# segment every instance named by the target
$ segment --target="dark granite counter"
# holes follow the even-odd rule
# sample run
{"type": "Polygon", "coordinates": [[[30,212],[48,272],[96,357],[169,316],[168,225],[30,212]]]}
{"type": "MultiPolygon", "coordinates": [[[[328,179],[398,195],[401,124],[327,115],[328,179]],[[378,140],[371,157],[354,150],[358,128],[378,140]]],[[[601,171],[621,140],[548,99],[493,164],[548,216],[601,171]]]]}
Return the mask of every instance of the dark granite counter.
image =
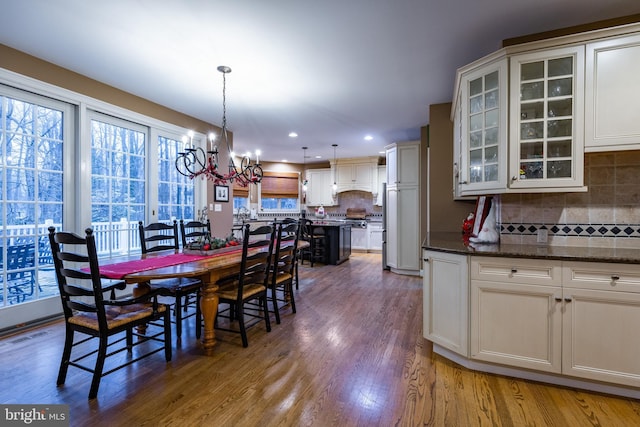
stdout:
{"type": "Polygon", "coordinates": [[[464,245],[461,233],[428,233],[422,245],[423,249],[460,254],[507,257],[542,259],[550,259],[570,261],[602,262],[640,264],[640,249],[592,247],[588,246],[558,246],[511,244],[474,244],[464,245]]]}

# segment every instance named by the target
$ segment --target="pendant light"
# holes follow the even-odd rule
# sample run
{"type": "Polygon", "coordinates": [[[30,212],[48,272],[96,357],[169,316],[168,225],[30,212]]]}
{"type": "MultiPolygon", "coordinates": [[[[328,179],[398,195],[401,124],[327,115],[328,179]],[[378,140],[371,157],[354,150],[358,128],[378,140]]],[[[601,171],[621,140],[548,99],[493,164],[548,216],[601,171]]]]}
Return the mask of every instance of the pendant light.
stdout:
{"type": "Polygon", "coordinates": [[[333,192],[335,193],[337,190],[337,185],[336,181],[337,169],[336,156],[336,152],[337,144],[332,144],[332,145],[334,152],[334,175],[333,192]]]}

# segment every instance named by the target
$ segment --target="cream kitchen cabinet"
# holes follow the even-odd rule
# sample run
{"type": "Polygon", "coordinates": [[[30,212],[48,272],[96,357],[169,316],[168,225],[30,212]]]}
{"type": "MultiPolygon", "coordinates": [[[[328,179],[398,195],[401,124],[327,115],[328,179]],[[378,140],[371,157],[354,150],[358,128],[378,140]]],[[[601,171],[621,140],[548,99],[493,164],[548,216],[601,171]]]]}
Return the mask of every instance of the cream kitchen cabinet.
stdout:
{"type": "Polygon", "coordinates": [[[387,188],[399,186],[418,186],[420,178],[420,144],[418,140],[412,142],[392,144],[386,147],[386,162],[387,188]]]}
{"type": "Polygon", "coordinates": [[[586,49],[585,122],[585,151],[636,150],[640,148],[640,121],[637,116],[640,109],[640,80],[637,73],[640,68],[640,34],[612,38],[587,44],[586,49]]]}
{"type": "Polygon", "coordinates": [[[584,155],[584,97],[584,45],[531,52],[515,55],[510,57],[510,178],[509,189],[520,189],[543,190],[560,189],[569,190],[583,187],[584,155]]]}
{"type": "Polygon", "coordinates": [[[309,169],[306,175],[308,181],[306,203],[307,206],[331,206],[335,204],[335,200],[333,196],[333,175],[331,169],[309,169]]]}
{"type": "Polygon", "coordinates": [[[470,300],[470,355],[472,359],[553,373],[562,373],[562,320],[561,305],[558,301],[562,296],[562,270],[560,261],[547,261],[490,257],[472,257],[471,263],[470,300]]]}
{"type": "Polygon", "coordinates": [[[464,255],[424,250],[423,255],[423,305],[424,309],[423,320],[423,333],[425,338],[450,350],[465,357],[469,356],[468,351],[469,295],[468,256],[464,255]]]}
{"type": "Polygon", "coordinates": [[[382,248],[383,236],[383,230],[382,223],[374,223],[370,222],[368,225],[369,242],[368,249],[371,252],[381,252],[382,248]]]}
{"type": "Polygon", "coordinates": [[[377,166],[378,160],[376,156],[369,158],[347,159],[339,159],[331,164],[335,169],[336,176],[337,192],[349,191],[353,190],[377,193],[377,166]]]}
{"type": "Polygon", "coordinates": [[[503,54],[484,61],[482,65],[473,64],[461,74],[460,97],[457,106],[454,131],[454,170],[455,196],[463,196],[503,192],[507,187],[507,166],[508,71],[506,58],[503,54]]]}
{"type": "Polygon", "coordinates": [[[387,228],[386,232],[387,264],[394,273],[420,275],[420,231],[420,142],[394,143],[386,147],[387,173],[386,208],[387,228]]]}
{"type": "Polygon", "coordinates": [[[354,250],[362,251],[366,252],[368,249],[368,232],[366,228],[355,227],[351,226],[351,249],[354,250]]]}
{"type": "Polygon", "coordinates": [[[563,373],[577,377],[640,387],[640,327],[640,265],[569,262],[564,262],[563,267],[563,338],[562,359],[563,373]]]}
{"type": "Polygon", "coordinates": [[[570,376],[585,379],[636,387],[640,387],[640,330],[640,265],[483,257],[472,257],[470,288],[470,355],[472,359],[570,376]]]}

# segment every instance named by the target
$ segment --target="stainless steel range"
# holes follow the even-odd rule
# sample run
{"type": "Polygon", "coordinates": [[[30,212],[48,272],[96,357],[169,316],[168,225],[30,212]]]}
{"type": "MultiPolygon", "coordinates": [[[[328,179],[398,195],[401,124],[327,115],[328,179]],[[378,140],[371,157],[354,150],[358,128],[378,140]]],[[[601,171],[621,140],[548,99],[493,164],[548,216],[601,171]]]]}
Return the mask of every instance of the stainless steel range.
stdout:
{"type": "Polygon", "coordinates": [[[339,221],[343,222],[352,226],[352,228],[367,228],[367,220],[363,219],[350,219],[345,219],[339,221]]]}

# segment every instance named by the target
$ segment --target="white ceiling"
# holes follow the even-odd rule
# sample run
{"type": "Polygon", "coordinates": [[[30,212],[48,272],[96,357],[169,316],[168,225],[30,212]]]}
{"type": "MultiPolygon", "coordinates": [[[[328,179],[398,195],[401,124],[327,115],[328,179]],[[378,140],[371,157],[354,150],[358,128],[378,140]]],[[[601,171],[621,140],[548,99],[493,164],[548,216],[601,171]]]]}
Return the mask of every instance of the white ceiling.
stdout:
{"type": "Polygon", "coordinates": [[[428,105],[451,101],[456,68],[498,49],[503,39],[616,17],[640,13],[640,0],[227,0],[22,0],[1,2],[0,9],[0,43],[211,123],[220,124],[222,115],[222,75],[215,70],[218,65],[228,65],[234,70],[227,77],[227,122],[234,135],[236,152],[262,150],[263,160],[302,162],[304,146],[308,146],[307,157],[322,156],[325,160],[333,157],[332,143],[338,144],[337,157],[375,156],[387,143],[418,139],[420,127],[429,123],[428,105]],[[295,140],[287,136],[291,130],[300,134],[295,140]],[[365,142],[366,133],[374,138],[365,142]]]}

